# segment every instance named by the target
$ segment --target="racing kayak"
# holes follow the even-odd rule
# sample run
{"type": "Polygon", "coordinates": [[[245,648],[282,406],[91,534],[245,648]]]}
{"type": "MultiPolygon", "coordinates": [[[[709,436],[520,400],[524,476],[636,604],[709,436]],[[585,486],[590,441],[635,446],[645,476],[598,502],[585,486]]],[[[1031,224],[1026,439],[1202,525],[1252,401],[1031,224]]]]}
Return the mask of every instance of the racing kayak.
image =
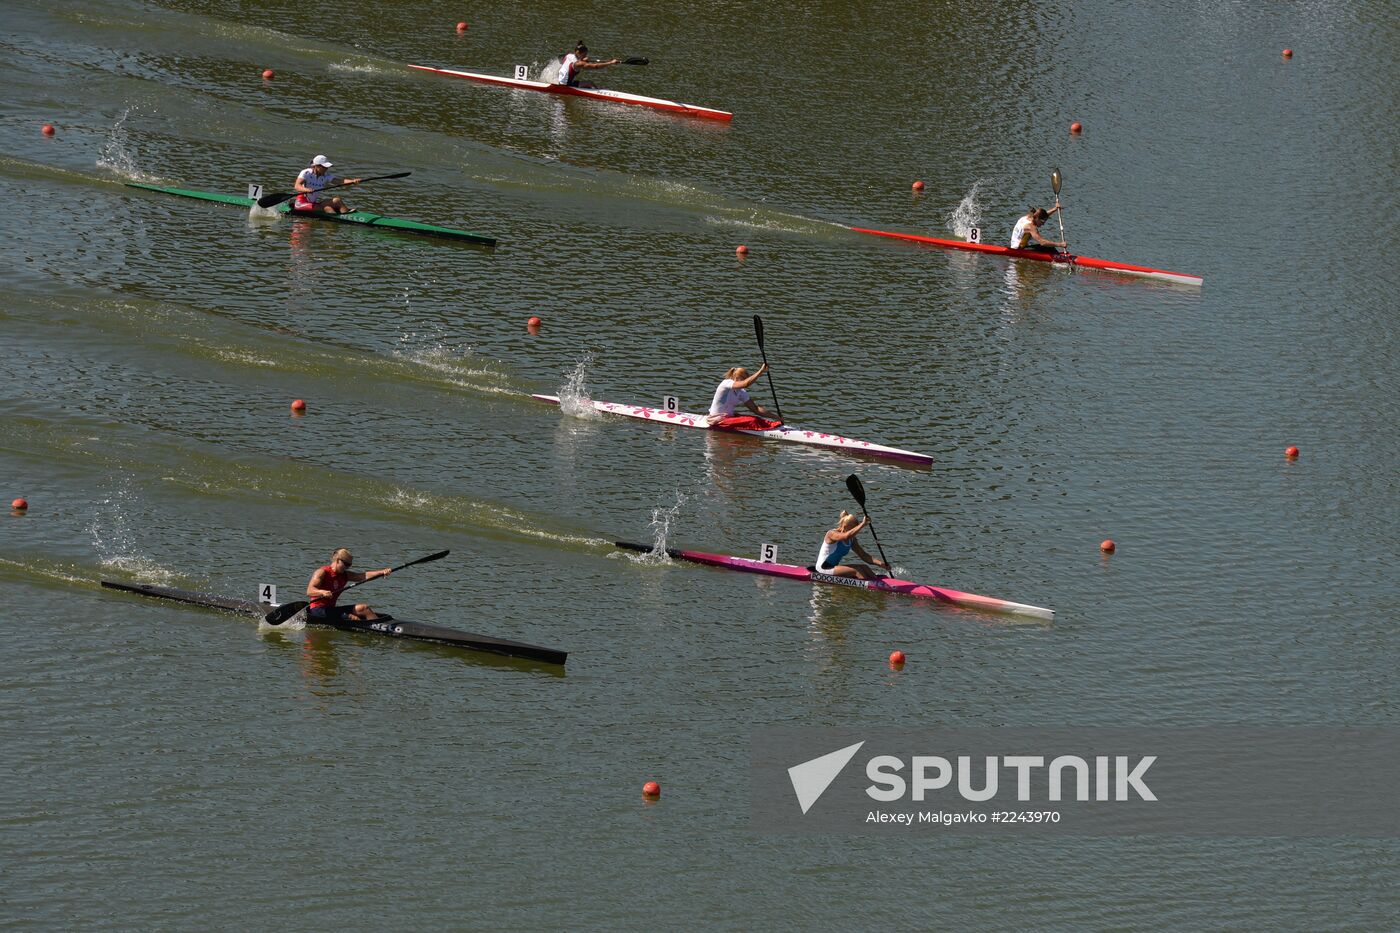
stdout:
{"type": "MultiPolygon", "coordinates": [[[[408,621],[382,614],[375,620],[358,620],[346,618],[320,621],[307,619],[308,624],[367,634],[452,645],[473,650],[562,665],[567,661],[567,652],[467,632],[434,624],[408,621]]],[[[260,618],[276,607],[271,604],[218,596],[152,585],[132,584],[103,580],[102,587],[212,609],[260,618]]]]}
{"type": "Polygon", "coordinates": [[[418,65],[409,65],[410,68],[485,83],[526,90],[592,99],[639,106],[701,118],[725,121],[732,120],[732,113],[725,111],[607,89],[575,87],[545,82],[490,75],[418,65]]]}
{"type": "Polygon", "coordinates": [[[1037,251],[1013,249],[1005,246],[939,238],[856,227],[848,227],[853,231],[866,234],[908,241],[951,249],[987,253],[1018,259],[1024,259],[1092,270],[1125,274],[1186,285],[1199,286],[1203,285],[1203,277],[1090,257],[1067,254],[1051,254],[1037,251]]]}
{"type": "MultiPolygon", "coordinates": [[[[684,427],[749,435],[763,438],[837,450],[844,452],[923,465],[932,464],[933,458],[929,455],[826,433],[805,430],[786,425],[771,430],[757,430],[716,427],[707,423],[706,415],[680,412],[666,409],[592,401],[594,409],[601,412],[684,427]]],[[[557,396],[536,394],[532,398],[557,405],[560,401],[557,396]]]]}
{"type": "MultiPolygon", "coordinates": [[[[293,202],[285,202],[274,209],[285,215],[353,224],[358,224],[467,241],[494,247],[496,238],[476,233],[388,217],[370,212],[358,210],[340,214],[329,214],[322,212],[293,210],[293,202]]],[[[128,187],[202,200],[234,205],[248,208],[254,204],[254,199],[232,195],[128,182],[128,187]]]]}
{"type": "MultiPolygon", "coordinates": [[[[672,558],[728,569],[801,581],[830,584],[906,596],[931,599],[968,609],[1026,616],[1051,622],[1054,618],[1054,610],[928,585],[918,584],[889,577],[869,580],[829,575],[808,567],[755,560],[733,556],[669,548],[665,552],[672,558]]],[[[655,549],[650,545],[617,541],[614,546],[623,549],[650,554],[655,549]]]]}

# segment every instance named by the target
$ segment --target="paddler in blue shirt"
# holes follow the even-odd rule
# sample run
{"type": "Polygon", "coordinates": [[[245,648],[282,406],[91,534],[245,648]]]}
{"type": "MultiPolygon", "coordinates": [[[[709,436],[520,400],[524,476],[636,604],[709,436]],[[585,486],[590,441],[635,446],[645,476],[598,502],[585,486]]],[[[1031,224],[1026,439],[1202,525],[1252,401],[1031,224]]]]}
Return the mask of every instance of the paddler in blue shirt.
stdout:
{"type": "Polygon", "coordinates": [[[864,580],[875,579],[883,576],[868,565],[889,569],[884,562],[866,552],[856,539],[857,534],[867,526],[870,518],[859,519],[842,509],[836,527],[825,533],[814,567],[818,572],[832,576],[852,577],[864,580]],[[865,564],[843,564],[843,559],[853,551],[865,564]]]}
{"type": "Polygon", "coordinates": [[[581,72],[586,69],[600,69],[621,63],[619,59],[614,58],[608,61],[592,62],[588,59],[588,50],[583,40],[579,40],[573,52],[564,56],[555,83],[573,87],[595,87],[591,83],[585,84],[580,82],[581,72]]]}

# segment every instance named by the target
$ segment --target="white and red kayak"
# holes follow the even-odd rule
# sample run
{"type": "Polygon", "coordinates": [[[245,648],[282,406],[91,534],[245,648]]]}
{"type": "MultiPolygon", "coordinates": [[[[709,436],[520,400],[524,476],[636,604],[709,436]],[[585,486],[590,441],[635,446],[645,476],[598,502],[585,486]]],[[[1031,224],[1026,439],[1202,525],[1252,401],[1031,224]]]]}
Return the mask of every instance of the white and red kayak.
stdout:
{"type": "Polygon", "coordinates": [[[633,105],[700,118],[724,121],[730,121],[733,116],[730,112],[651,97],[607,89],[575,87],[553,83],[475,73],[457,70],[410,64],[410,68],[474,81],[519,89],[633,105]]]}
{"type": "MultiPolygon", "coordinates": [[[[666,553],[672,558],[744,572],[780,577],[799,581],[823,583],[920,598],[926,598],[969,609],[1031,617],[1053,622],[1053,610],[945,588],[909,582],[889,577],[867,580],[829,575],[808,567],[755,560],[733,556],[667,548],[666,553]]],[[[619,548],[651,554],[653,546],[619,541],[614,544],[619,548]]]]}
{"type": "Polygon", "coordinates": [[[1119,273],[1198,287],[1203,284],[1203,277],[1090,257],[1065,254],[1053,254],[1030,250],[1020,250],[1000,245],[976,242],[944,239],[926,236],[855,227],[849,227],[855,232],[931,245],[949,249],[988,253],[1019,259],[1025,259],[1099,271],[1119,273]]]}
{"type": "MultiPolygon", "coordinates": [[[[593,408],[601,412],[684,427],[749,435],[767,439],[802,444],[850,453],[923,465],[932,464],[933,458],[929,455],[826,433],[806,430],[786,425],[766,430],[718,427],[708,423],[706,415],[681,412],[663,407],[659,408],[592,401],[593,408]]],[[[534,394],[532,398],[559,405],[559,397],[551,395],[534,394]]]]}

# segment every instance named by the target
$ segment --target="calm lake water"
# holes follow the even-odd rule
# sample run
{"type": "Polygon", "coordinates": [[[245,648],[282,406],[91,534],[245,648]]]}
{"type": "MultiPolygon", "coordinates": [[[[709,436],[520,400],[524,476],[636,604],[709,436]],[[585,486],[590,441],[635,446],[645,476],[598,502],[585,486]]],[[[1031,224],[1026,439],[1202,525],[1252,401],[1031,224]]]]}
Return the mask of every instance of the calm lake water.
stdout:
{"type": "Polygon", "coordinates": [[[1393,2],[930,4],[491,4],[173,2],[8,0],[0,33],[0,190],[10,206],[0,223],[0,497],[29,499],[27,515],[0,514],[4,752],[0,924],[71,928],[960,928],[1379,929],[1395,926],[1400,848],[1388,840],[788,838],[748,829],[749,739],[755,728],[1394,724],[1400,253],[1396,245],[1400,17],[1393,2]],[[373,584],[361,597],[398,615],[569,650],[568,671],[328,630],[270,632],[243,618],[101,590],[99,579],[155,583],[249,598],[266,581],[291,599],[338,545],[372,569],[450,547],[452,556],[373,584]],[[755,557],[762,542],[805,565],[848,497],[844,477],[862,476],[884,548],[905,577],[1056,609],[1053,625],[946,609],[927,603],[622,556],[617,537],[755,557]],[[928,470],[633,421],[576,417],[528,396],[582,388],[594,399],[703,408],[727,367],[759,365],[752,314],[762,314],[780,402],[789,422],[933,454],[928,470]],[[345,225],[252,221],[238,208],[134,191],[128,180],[242,195],[249,182],[282,191],[317,152],[351,175],[414,172],[354,192],[367,210],[496,235],[495,250],[345,225]],[[999,243],[1028,205],[1049,203],[1058,165],[1068,241],[1083,254],[1204,275],[1201,289],[864,238],[846,224],[955,237],[959,208],[999,243]],[[600,84],[734,111],[732,125],[480,85],[407,70],[411,62],[501,74],[543,63],[582,36],[603,57],[648,56],[651,65],[598,72],[600,84]],[[646,806],[638,791],[654,778],[665,796],[646,806]]]}

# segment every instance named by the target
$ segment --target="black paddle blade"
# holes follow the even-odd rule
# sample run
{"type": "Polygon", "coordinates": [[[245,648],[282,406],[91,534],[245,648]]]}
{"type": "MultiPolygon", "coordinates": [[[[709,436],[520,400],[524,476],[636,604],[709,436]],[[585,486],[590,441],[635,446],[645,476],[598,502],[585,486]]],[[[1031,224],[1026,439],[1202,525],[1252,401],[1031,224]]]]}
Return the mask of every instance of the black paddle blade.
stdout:
{"type": "Polygon", "coordinates": [[[264,620],[267,624],[273,626],[280,625],[307,608],[309,604],[303,600],[290,603],[279,605],[265,615],[264,620]]]}
{"type": "Polygon", "coordinates": [[[760,316],[755,313],[753,320],[757,341],[762,349],[764,343],[764,327],[763,322],[760,316]]]}
{"type": "Polygon", "coordinates": [[[649,59],[640,57],[626,58],[622,62],[623,64],[630,65],[644,66],[649,64],[649,59]]]}
{"type": "Polygon", "coordinates": [[[1059,169],[1057,167],[1052,170],[1052,174],[1051,178],[1053,191],[1057,195],[1060,193],[1063,179],[1059,169]]]}
{"type": "Polygon", "coordinates": [[[851,494],[861,507],[864,509],[866,502],[866,495],[860,478],[854,474],[850,474],[846,480],[846,485],[851,494]]]}
{"type": "Polygon", "coordinates": [[[400,570],[415,565],[438,560],[450,555],[450,550],[444,550],[399,566],[394,570],[400,570]]]}
{"type": "Polygon", "coordinates": [[[256,205],[261,208],[268,208],[284,202],[297,196],[295,192],[276,192],[274,193],[265,195],[257,200],[256,205]]]}

